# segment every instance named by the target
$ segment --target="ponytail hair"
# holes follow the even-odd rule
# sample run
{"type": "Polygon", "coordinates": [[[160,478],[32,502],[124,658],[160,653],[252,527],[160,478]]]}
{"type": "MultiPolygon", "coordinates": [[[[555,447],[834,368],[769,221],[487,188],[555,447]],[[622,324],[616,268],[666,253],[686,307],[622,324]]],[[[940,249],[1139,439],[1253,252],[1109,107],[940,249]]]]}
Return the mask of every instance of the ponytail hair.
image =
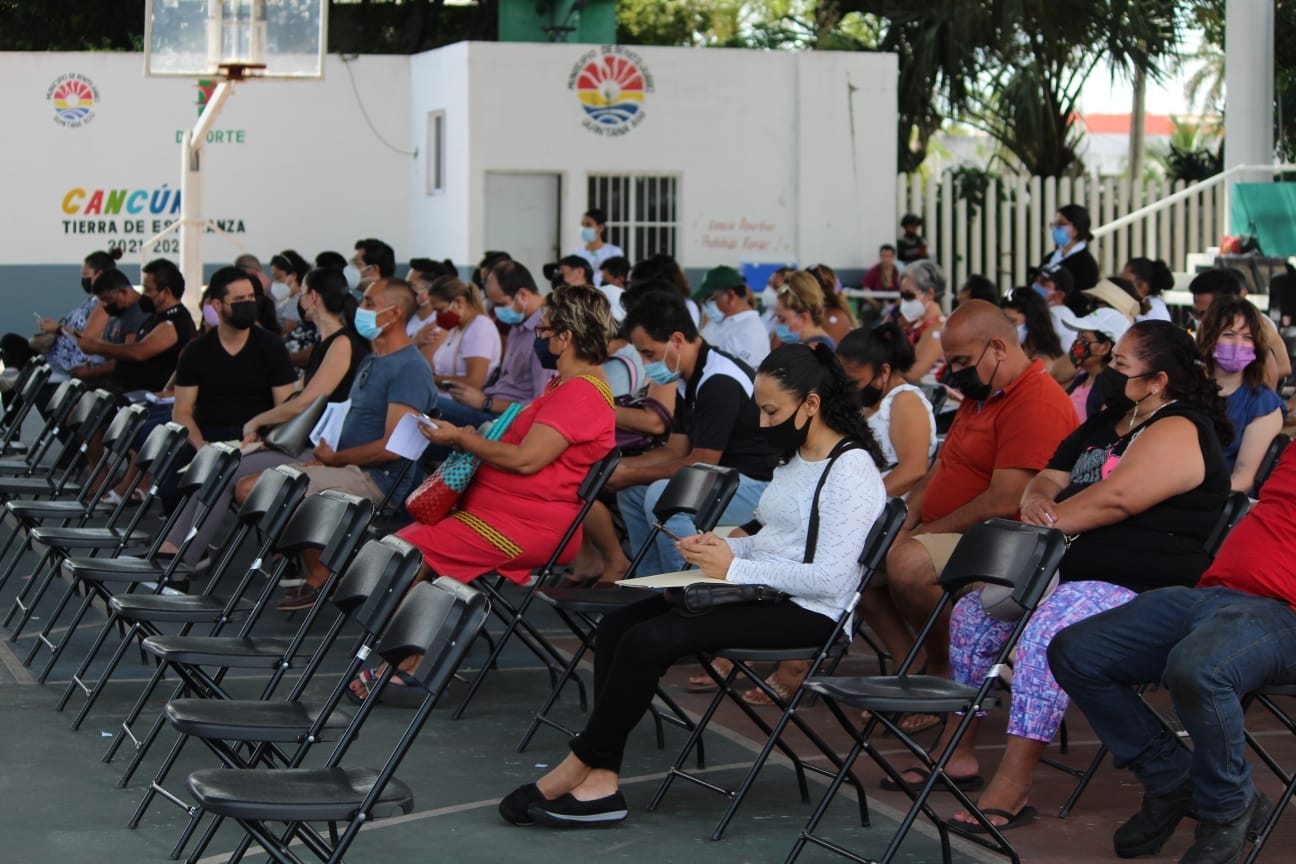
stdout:
{"type": "Polygon", "coordinates": [[[309,270],[304,279],[304,289],[316,292],[320,302],[328,312],[341,318],[347,327],[354,327],[354,313],[358,304],[349,288],[344,274],[338,270],[326,267],[309,270]]]}
{"type": "Polygon", "coordinates": [[[94,271],[105,271],[116,269],[118,260],[123,257],[123,249],[119,247],[111,247],[106,251],[95,251],[86,256],[83,263],[94,271]]]}
{"type": "Polygon", "coordinates": [[[834,431],[859,444],[866,450],[879,468],[887,464],[861,412],[858,388],[847,376],[834,352],[822,343],[808,345],[797,343],[783,345],[771,352],[760,365],[758,372],[777,381],[781,389],[803,400],[812,392],[819,393],[823,421],[834,431]]]}

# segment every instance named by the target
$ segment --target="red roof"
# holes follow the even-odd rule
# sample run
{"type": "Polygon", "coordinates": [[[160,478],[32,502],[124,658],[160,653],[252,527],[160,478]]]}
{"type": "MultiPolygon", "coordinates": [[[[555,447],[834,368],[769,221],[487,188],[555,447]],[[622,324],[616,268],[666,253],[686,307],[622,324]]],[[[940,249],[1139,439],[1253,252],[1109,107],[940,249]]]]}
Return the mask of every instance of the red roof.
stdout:
{"type": "MultiPolygon", "coordinates": [[[[1128,135],[1131,129],[1131,114],[1119,114],[1090,113],[1076,116],[1090,134],[1111,134],[1128,135]]],[[[1169,115],[1144,114],[1144,131],[1146,135],[1170,136],[1173,132],[1173,122],[1169,115]]]]}

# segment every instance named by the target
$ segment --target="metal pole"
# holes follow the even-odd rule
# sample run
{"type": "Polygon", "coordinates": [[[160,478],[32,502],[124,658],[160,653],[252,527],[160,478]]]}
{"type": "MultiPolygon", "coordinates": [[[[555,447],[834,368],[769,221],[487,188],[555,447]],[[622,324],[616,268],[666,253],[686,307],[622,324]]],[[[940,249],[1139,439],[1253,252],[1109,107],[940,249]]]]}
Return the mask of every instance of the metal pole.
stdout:
{"type": "Polygon", "coordinates": [[[182,144],[181,210],[179,231],[180,269],[188,285],[203,286],[202,239],[206,221],[203,215],[203,186],[202,169],[203,147],[207,133],[213,125],[224,104],[233,93],[234,83],[226,79],[216,87],[193,129],[185,131],[182,144]]]}
{"type": "MultiPolygon", "coordinates": [[[[1274,23],[1274,5],[1272,0],[1227,0],[1225,28],[1225,81],[1228,105],[1225,120],[1225,169],[1248,164],[1266,164],[1273,161],[1274,23]]],[[[1272,174],[1245,172],[1237,182],[1271,182],[1272,174]]]]}

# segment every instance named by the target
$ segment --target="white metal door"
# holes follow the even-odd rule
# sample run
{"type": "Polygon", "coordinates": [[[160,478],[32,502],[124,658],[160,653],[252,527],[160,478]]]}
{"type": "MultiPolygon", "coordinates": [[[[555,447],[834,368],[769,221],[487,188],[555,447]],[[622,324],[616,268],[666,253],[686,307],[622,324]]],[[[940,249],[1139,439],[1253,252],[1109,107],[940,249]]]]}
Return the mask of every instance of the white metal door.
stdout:
{"type": "Polygon", "coordinates": [[[543,283],[541,266],[559,259],[559,242],[560,178],[557,173],[520,173],[486,172],[485,249],[505,251],[529,268],[538,283],[543,283]]]}

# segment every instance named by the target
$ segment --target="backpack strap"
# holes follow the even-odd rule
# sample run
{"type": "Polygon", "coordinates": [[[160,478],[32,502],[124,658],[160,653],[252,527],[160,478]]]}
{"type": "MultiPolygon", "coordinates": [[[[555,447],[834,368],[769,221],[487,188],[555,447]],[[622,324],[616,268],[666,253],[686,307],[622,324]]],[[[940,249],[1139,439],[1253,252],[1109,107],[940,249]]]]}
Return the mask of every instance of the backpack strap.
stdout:
{"type": "Polygon", "coordinates": [[[817,545],[819,522],[819,503],[820,495],[835,461],[845,452],[855,449],[861,449],[861,445],[856,441],[849,439],[842,439],[833,449],[829,455],[827,463],[820,476],[814,493],[807,531],[806,546],[803,558],[803,563],[813,563],[817,545]]]}

